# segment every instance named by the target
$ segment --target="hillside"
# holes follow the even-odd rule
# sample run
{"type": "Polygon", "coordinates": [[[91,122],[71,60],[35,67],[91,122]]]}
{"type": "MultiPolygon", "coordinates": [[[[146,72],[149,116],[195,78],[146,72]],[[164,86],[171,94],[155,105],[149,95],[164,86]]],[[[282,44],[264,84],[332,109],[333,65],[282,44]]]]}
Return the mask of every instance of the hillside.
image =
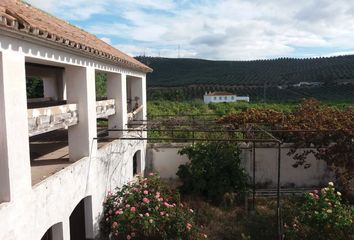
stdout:
{"type": "Polygon", "coordinates": [[[137,59],[154,69],[154,72],[147,76],[148,95],[150,99],[156,99],[167,98],[171,100],[181,98],[186,99],[201,98],[205,91],[225,90],[237,93],[239,95],[249,95],[254,100],[261,100],[265,98],[272,100],[289,100],[312,96],[316,97],[323,100],[354,98],[354,55],[323,58],[299,59],[285,58],[270,60],[240,61],[215,61],[196,59],[185,59],[181,58],[177,59],[152,57],[137,57],[137,59]]]}

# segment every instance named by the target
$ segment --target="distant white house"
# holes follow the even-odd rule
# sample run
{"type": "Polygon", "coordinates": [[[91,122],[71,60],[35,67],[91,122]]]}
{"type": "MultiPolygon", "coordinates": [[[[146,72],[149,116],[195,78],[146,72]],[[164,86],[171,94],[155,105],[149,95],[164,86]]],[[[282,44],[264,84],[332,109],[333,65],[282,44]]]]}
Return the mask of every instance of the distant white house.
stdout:
{"type": "Polygon", "coordinates": [[[249,96],[238,96],[235,94],[227,92],[208,92],[210,93],[205,93],[204,98],[204,103],[208,104],[208,103],[212,102],[214,103],[227,102],[231,102],[244,101],[249,102],[250,100],[249,96]]]}

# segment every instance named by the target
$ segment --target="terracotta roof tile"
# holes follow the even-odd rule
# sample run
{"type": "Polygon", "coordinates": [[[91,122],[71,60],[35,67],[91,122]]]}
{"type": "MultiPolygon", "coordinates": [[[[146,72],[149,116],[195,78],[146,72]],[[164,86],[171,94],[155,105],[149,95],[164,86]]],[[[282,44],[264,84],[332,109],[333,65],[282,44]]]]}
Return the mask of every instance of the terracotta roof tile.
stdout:
{"type": "Polygon", "coordinates": [[[30,5],[21,1],[15,0],[0,0],[0,28],[13,30],[60,44],[67,48],[74,48],[88,54],[107,59],[122,66],[146,72],[151,72],[152,69],[133,58],[115,48],[93,35],[68,23],[30,5]]]}

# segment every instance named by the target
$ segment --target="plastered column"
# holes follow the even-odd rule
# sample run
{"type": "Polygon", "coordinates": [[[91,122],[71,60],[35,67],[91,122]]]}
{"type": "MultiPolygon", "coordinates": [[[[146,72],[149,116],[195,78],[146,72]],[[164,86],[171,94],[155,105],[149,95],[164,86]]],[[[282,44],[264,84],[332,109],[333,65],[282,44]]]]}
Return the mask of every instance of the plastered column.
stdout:
{"type": "MultiPolygon", "coordinates": [[[[107,95],[108,99],[114,99],[116,106],[116,114],[109,117],[108,121],[108,125],[109,129],[127,129],[127,107],[126,84],[126,74],[107,73],[107,95]]],[[[110,137],[117,137],[121,136],[124,132],[109,132],[110,137]]]]}
{"type": "Polygon", "coordinates": [[[76,67],[70,66],[65,69],[64,75],[67,88],[67,102],[70,104],[77,104],[79,119],[79,123],[73,126],[69,127],[69,132],[68,136],[69,144],[69,155],[71,161],[76,161],[91,154],[95,155],[97,148],[97,141],[93,140],[97,135],[96,107],[95,86],[95,69],[91,67],[76,67]]]}
{"type": "Polygon", "coordinates": [[[25,65],[25,56],[19,53],[10,51],[2,51],[0,59],[0,184],[0,202],[14,200],[23,198],[31,189],[30,157],[29,150],[28,128],[26,90],[25,65]]]}
{"type": "Polygon", "coordinates": [[[70,239],[70,222],[68,217],[67,219],[64,219],[66,220],[62,222],[62,235],[63,233],[62,238],[64,240],[72,240],[74,239],[70,239]]]}
{"type": "Polygon", "coordinates": [[[42,77],[43,83],[44,97],[50,97],[52,100],[57,101],[58,99],[58,83],[56,77],[42,77]]]}

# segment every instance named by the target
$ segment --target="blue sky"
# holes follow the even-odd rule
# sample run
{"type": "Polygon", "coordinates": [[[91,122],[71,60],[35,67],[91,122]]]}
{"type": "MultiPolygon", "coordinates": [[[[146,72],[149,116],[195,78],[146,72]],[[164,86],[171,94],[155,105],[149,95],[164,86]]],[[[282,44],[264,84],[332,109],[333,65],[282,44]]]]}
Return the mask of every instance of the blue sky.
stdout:
{"type": "Polygon", "coordinates": [[[143,55],[169,57],[178,57],[178,47],[180,57],[203,58],[207,59],[246,60],[285,57],[309,57],[354,54],[354,1],[350,0],[216,0],[74,0],[67,1],[47,0],[28,0],[27,2],[92,33],[107,42],[132,56],[143,55]]]}

